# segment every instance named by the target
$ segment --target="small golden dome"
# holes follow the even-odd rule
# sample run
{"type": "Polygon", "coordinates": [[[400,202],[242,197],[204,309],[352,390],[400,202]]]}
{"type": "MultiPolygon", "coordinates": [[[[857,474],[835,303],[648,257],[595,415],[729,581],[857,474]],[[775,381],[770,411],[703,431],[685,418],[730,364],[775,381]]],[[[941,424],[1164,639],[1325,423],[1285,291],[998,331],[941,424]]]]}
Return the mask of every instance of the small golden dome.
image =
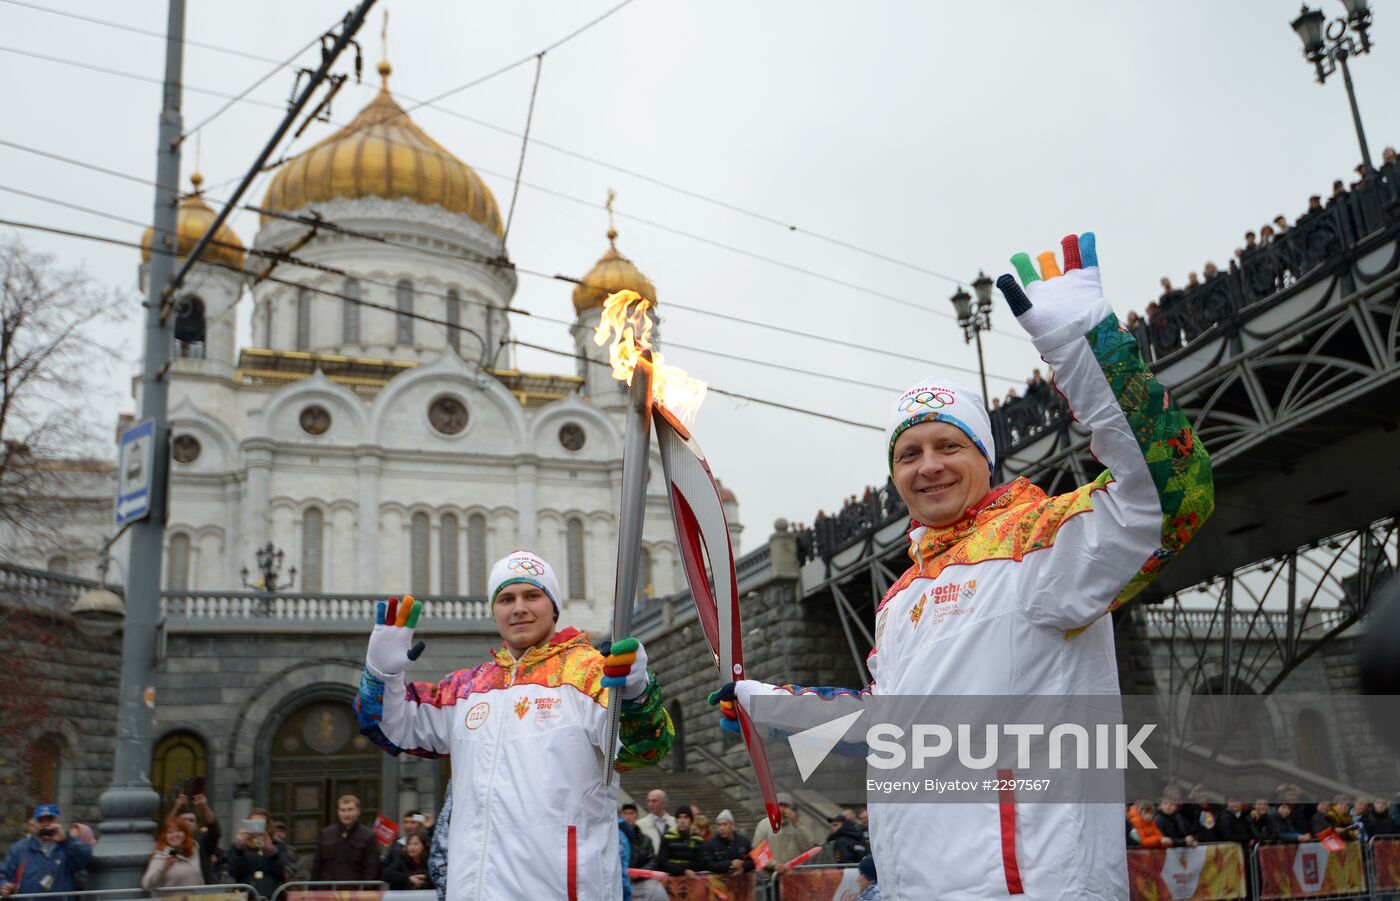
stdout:
{"type": "MultiPolygon", "coordinates": [[[[185,258],[203,236],[218,214],[203,200],[201,189],[203,176],[197,172],[191,176],[193,191],[181,199],[177,215],[177,250],[180,258],[185,258]]],[[[226,222],[220,228],[207,248],[201,255],[201,260],[221,262],[240,269],[245,268],[246,250],[236,233],[226,222]]],[[[141,237],[141,257],[143,264],[150,261],[155,229],[148,227],[141,237]]]]}
{"type": "Polygon", "coordinates": [[[577,314],[581,314],[588,310],[603,307],[607,297],[624,289],[634,291],[656,304],[657,299],[655,285],[630,260],[618,252],[616,245],[617,231],[610,228],[608,232],[610,247],[574,289],[572,299],[577,314]]]}
{"type": "Polygon", "coordinates": [[[503,224],[495,198],[477,173],[420,130],[388,92],[387,81],[392,69],[386,60],[377,67],[384,82],[377,96],[346,127],[284,164],[270,183],[262,206],[285,213],[322,201],[371,197],[404,198],[425,205],[437,204],[450,211],[467,215],[491,229],[498,236],[503,236],[503,224]]]}

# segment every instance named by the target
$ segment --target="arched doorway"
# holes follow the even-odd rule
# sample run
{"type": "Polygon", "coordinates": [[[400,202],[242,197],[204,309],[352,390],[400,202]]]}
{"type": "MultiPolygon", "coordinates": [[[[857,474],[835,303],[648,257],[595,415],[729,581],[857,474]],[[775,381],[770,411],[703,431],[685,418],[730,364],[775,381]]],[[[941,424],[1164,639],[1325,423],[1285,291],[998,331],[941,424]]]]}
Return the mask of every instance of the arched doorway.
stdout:
{"type": "Polygon", "coordinates": [[[151,776],[152,786],[160,795],[158,822],[164,821],[176,799],[189,779],[207,777],[207,751],[204,741],[193,733],[181,731],[169,734],[161,739],[153,752],[151,776]]]}
{"type": "Polygon", "coordinates": [[[319,829],[336,821],[336,800],[344,794],[353,794],[361,800],[362,822],[371,823],[380,806],[382,752],[359,732],[350,702],[320,699],[304,704],[286,717],[274,733],[269,756],[269,809],[274,819],[287,825],[289,842],[299,851],[314,851],[319,829]]]}

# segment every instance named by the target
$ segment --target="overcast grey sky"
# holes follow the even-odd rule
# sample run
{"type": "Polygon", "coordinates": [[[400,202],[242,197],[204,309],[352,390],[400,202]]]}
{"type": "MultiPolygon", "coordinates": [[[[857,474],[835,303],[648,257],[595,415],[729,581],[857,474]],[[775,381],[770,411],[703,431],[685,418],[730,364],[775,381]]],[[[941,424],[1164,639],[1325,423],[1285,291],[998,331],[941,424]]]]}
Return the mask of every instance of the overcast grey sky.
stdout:
{"type": "MultiPolygon", "coordinates": [[[[954,283],[833,245],[804,232],[826,235],[956,279],[1001,274],[1011,253],[1055,248],[1065,232],[1096,230],[1106,287],[1120,314],[1143,309],[1164,273],[1178,281],[1210,259],[1224,266],[1244,233],[1281,213],[1291,218],[1360,160],[1340,78],[1316,86],[1290,26],[1297,0],[1133,2],[636,2],[545,57],[532,136],[792,225],[796,232],[534,144],[525,160],[525,182],[585,199],[591,206],[522,186],[508,250],[520,267],[582,276],[606,247],[603,201],[610,186],[618,190],[620,247],[657,283],[666,339],[889,386],[887,391],[788,373],[692,351],[669,351],[669,359],[716,386],[879,425],[896,391],[945,364],[974,368],[977,359],[948,315],[954,283]],[[669,300],[925,358],[925,364],[788,336],[665,306],[669,300]],[[865,288],[846,287],[707,243],[726,244],[865,288]],[[703,236],[701,241],[630,219],[630,215],[703,236]]],[[[6,84],[0,137],[152,178],[159,86],[24,56],[17,49],[160,79],[162,40],[0,1],[0,83],[6,84]]],[[[776,515],[803,521],[884,476],[881,434],[711,395],[695,426],[714,470],[740,497],[747,549],[763,542],[776,515]]],[[[390,10],[389,51],[397,93],[428,98],[536,51],[614,5],[604,2],[380,2],[390,10]]],[[[191,0],[186,38],[282,59],[344,14],[350,1],[211,3],[191,0]]],[[[151,217],[152,189],[0,146],[0,183],[146,222],[151,217]]],[[[1400,11],[1381,4],[1372,30],[1378,47],[1352,67],[1373,153],[1399,141],[1400,11]]],[[[203,130],[200,164],[212,194],[222,197],[255,155],[281,115],[273,108],[239,103],[203,130]]],[[[509,135],[425,107],[412,116],[434,138],[480,171],[505,210],[520,144],[509,135]]],[[[192,126],[224,103],[192,88],[238,93],[269,70],[268,65],[192,45],[186,55],[185,122],[192,126]]],[[[524,122],[533,68],[524,66],[442,102],[445,108],[518,133],[524,122]]],[[[27,232],[24,240],[135,295],[136,252],[27,232]]],[[[986,350],[991,391],[1000,395],[1040,363],[998,297],[986,350]]],[[[3,216],[135,240],[141,229],[0,191],[3,216]]],[[[166,3],[22,0],[164,33],[166,3]]],[[[132,407],[128,383],[141,349],[135,304],[127,327],[110,335],[130,362],[107,375],[113,390],[93,404],[104,424],[132,407]]],[[[568,284],[522,275],[515,305],[541,314],[571,319],[568,284]]],[[[364,86],[346,85],[333,116],[345,122],[373,96],[380,17],[361,33],[367,61],[364,86]]],[[[568,350],[565,327],[515,319],[516,337],[568,350]]],[[[525,350],[516,361],[525,369],[573,372],[571,360],[525,350]]],[[[275,105],[286,101],[291,75],[284,71],[250,96],[275,105]]],[[[257,221],[243,212],[232,223],[249,243],[257,221]]],[[[307,147],[333,127],[317,124],[294,146],[307,147]]]]}

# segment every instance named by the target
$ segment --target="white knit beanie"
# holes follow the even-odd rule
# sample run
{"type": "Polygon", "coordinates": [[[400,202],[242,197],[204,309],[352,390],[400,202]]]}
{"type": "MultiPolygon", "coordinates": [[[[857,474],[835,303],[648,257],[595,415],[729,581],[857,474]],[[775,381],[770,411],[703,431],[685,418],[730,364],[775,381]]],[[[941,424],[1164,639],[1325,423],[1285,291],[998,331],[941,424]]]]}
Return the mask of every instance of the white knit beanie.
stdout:
{"type": "Polygon", "coordinates": [[[901,394],[894,404],[887,421],[887,462],[892,473],[894,445],[899,436],[910,427],[925,422],[946,422],[964,432],[988,461],[989,468],[995,471],[996,451],[990,420],[982,397],[974,390],[935,375],[922,380],[901,394]]]}
{"type": "Polygon", "coordinates": [[[533,552],[518,549],[494,564],[489,574],[488,593],[492,603],[501,589],[512,584],[528,584],[543,589],[553,603],[556,619],[560,610],[559,599],[561,592],[553,567],[533,552]]]}

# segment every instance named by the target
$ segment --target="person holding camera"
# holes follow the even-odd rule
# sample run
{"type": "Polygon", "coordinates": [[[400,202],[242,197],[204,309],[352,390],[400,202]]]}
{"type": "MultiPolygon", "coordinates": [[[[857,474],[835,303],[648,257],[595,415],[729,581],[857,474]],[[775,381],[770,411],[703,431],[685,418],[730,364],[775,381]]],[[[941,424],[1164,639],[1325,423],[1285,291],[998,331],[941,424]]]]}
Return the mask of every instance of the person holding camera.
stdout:
{"type": "Polygon", "coordinates": [[[253,886],[262,897],[271,898],[284,879],[287,861],[283,850],[274,839],[269,830],[270,814],[263,808],[253,808],[248,819],[244,820],[228,853],[228,870],[233,882],[253,886]]]}
{"type": "Polygon", "coordinates": [[[167,818],[140,884],[145,891],[154,893],[157,889],[175,887],[204,885],[199,855],[194,833],[180,817],[175,816],[167,818]]]}
{"type": "Polygon", "coordinates": [[[0,868],[0,897],[18,893],[45,893],[77,890],[76,882],[92,858],[92,847],[67,835],[60,818],[59,806],[54,804],[40,804],[34,810],[35,831],[10,847],[0,868]]]}

